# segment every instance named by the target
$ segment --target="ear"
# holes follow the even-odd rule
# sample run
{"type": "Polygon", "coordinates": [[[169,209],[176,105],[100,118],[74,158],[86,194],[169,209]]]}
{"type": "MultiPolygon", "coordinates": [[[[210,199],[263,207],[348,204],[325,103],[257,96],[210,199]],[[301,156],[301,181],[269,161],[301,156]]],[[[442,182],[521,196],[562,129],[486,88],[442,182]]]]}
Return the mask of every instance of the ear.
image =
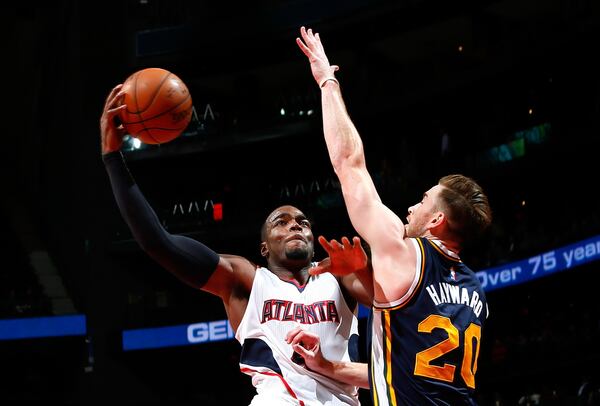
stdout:
{"type": "Polygon", "coordinates": [[[446,223],[447,219],[445,215],[442,211],[437,211],[431,221],[432,227],[436,228],[446,223]]]}
{"type": "Polygon", "coordinates": [[[269,252],[266,242],[262,242],[260,245],[260,252],[262,257],[268,258],[269,252]]]}

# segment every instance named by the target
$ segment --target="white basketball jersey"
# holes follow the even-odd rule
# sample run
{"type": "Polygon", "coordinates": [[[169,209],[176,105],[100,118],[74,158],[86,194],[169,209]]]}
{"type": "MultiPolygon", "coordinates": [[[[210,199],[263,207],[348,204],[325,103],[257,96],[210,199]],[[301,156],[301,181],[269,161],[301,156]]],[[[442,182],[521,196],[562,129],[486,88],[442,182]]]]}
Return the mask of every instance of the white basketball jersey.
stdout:
{"type": "Polygon", "coordinates": [[[358,323],[356,315],[347,305],[338,282],[334,276],[328,273],[310,277],[306,285],[300,286],[293,282],[283,281],[266,268],[257,268],[247,308],[236,333],[236,338],[242,345],[242,353],[240,363],[240,370],[252,377],[252,382],[258,391],[250,405],[255,406],[270,405],[358,405],[358,387],[344,384],[327,377],[311,371],[292,361],[293,349],[284,339],[289,331],[298,326],[319,336],[324,357],[330,360],[341,361],[351,361],[348,346],[350,337],[358,334],[358,323]]]}

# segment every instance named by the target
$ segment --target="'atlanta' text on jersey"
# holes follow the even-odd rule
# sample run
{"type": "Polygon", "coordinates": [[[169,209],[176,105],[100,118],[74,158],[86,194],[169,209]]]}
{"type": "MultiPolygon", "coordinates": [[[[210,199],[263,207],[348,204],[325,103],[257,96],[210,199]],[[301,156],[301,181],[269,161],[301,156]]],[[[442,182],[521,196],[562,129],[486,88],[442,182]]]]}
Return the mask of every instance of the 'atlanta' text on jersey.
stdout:
{"type": "Polygon", "coordinates": [[[286,321],[293,321],[305,324],[312,324],[322,322],[341,322],[335,301],[331,300],[321,301],[310,304],[294,303],[290,301],[276,299],[264,300],[261,323],[264,323],[271,320],[286,321]]]}

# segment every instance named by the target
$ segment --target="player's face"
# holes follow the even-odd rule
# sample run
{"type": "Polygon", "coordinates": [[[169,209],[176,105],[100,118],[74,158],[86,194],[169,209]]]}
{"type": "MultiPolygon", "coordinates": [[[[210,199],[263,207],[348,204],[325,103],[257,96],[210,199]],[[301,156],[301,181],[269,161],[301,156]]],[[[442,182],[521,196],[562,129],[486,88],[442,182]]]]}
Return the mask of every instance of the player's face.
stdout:
{"type": "Polygon", "coordinates": [[[303,260],[308,263],[312,260],[314,249],[314,239],[311,228],[310,222],[302,212],[293,206],[281,206],[269,215],[266,221],[266,226],[267,234],[266,243],[270,256],[283,260],[303,260]]]}
{"type": "Polygon", "coordinates": [[[439,211],[436,202],[442,186],[436,185],[423,194],[422,200],[408,209],[406,229],[406,235],[413,238],[425,236],[432,225],[432,219],[435,218],[435,213],[439,211]]]}

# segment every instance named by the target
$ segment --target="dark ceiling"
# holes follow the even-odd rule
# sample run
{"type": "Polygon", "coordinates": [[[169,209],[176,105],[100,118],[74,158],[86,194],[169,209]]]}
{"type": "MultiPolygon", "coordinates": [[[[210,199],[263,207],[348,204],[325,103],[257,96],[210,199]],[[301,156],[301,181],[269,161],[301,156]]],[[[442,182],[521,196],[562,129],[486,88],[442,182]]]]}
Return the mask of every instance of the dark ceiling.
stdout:
{"type": "MultiPolygon", "coordinates": [[[[237,3],[200,1],[132,0],[124,2],[30,2],[7,6],[3,65],[11,70],[5,77],[7,120],[3,210],[9,222],[8,229],[27,251],[48,250],[66,272],[74,273],[92,245],[113,239],[118,216],[99,157],[98,120],[108,90],[138,69],[155,65],[172,70],[189,85],[199,116],[209,103],[218,119],[212,135],[187,142],[183,141],[129,155],[130,166],[146,192],[158,202],[178,190],[222,190],[236,184],[272,186],[278,191],[290,177],[290,186],[308,178],[326,181],[331,173],[320,133],[319,93],[307,63],[294,41],[302,24],[320,32],[331,62],[340,65],[339,77],[350,112],[363,134],[374,169],[379,159],[390,157],[415,190],[434,179],[440,132],[450,132],[465,155],[456,170],[474,170],[467,160],[482,150],[506,141],[507,135],[532,125],[551,121],[556,125],[581,119],[590,124],[598,113],[597,42],[600,26],[599,2],[580,0],[523,0],[452,2],[429,0],[397,1],[268,1],[237,3]],[[289,112],[314,110],[312,117],[289,117],[289,112]],[[526,113],[533,105],[537,116],[531,117],[526,113]],[[280,108],[288,110],[288,116],[280,117],[280,108]]],[[[526,168],[530,172],[558,171],[550,155],[526,168]]],[[[499,179],[512,174],[505,168],[491,179],[501,196],[505,189],[499,179]]],[[[581,159],[570,173],[585,172],[581,159]]],[[[398,204],[403,208],[411,201],[404,197],[398,204]]]]}

